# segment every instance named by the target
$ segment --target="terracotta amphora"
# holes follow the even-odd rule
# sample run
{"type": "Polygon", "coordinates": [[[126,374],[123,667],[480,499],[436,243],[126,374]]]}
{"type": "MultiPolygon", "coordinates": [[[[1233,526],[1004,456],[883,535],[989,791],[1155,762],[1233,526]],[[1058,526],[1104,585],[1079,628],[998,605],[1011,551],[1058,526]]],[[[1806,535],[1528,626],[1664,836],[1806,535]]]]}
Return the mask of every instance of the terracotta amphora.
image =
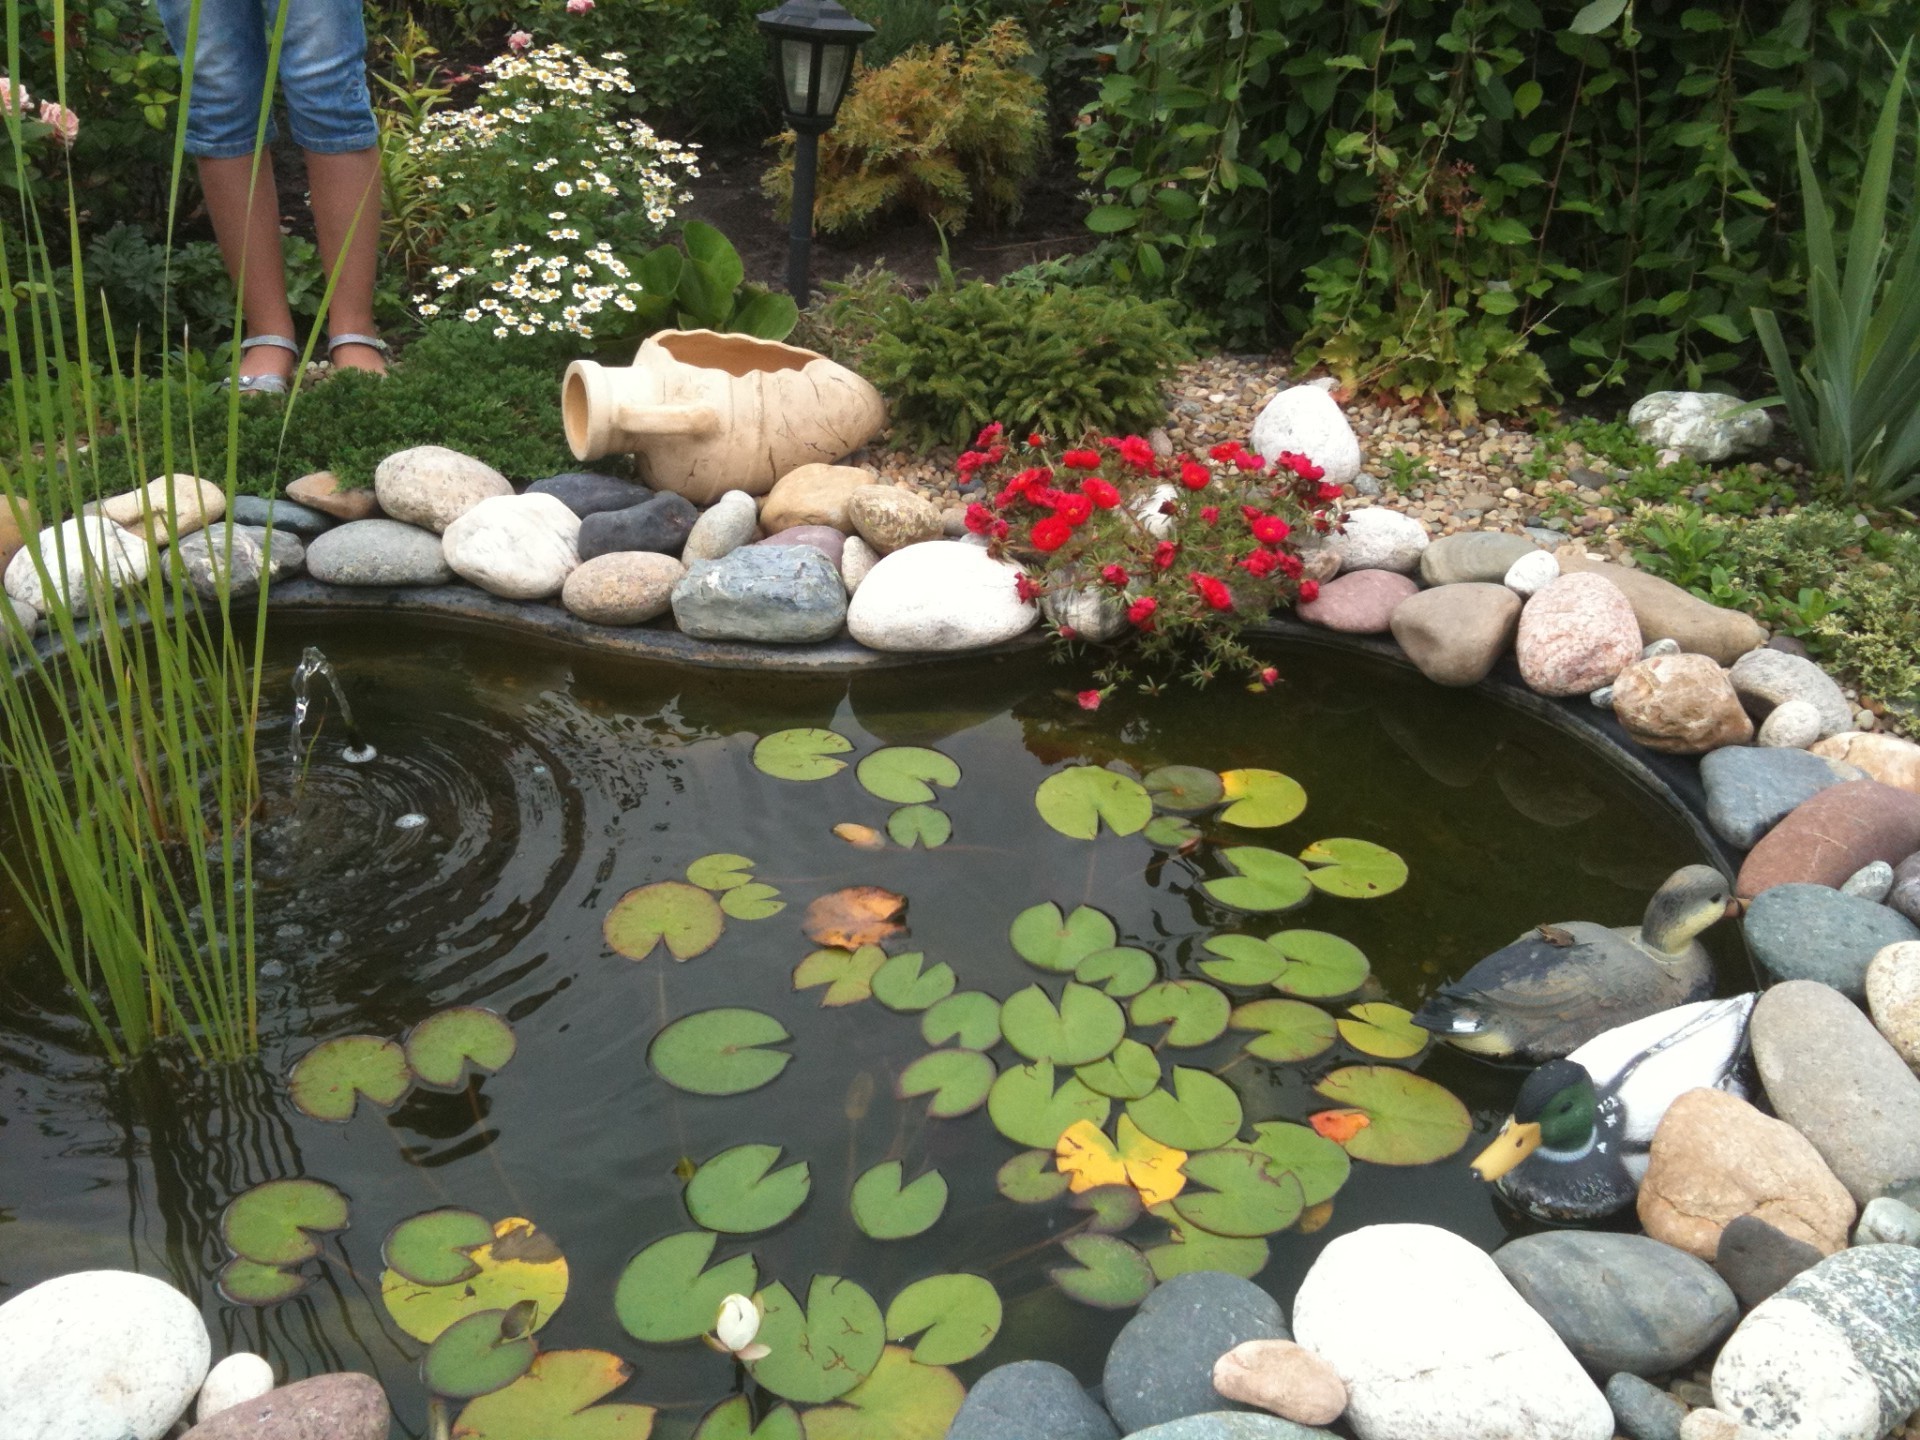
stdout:
{"type": "Polygon", "coordinates": [[[572,363],[564,376],[562,404],[566,437],[575,456],[583,461],[621,452],[634,453],[641,477],[654,488],[673,491],[702,506],[735,489],[759,496],[790,470],[811,462],[835,463],[874,438],[885,424],[885,402],[873,386],[851,370],[806,349],[744,335],[692,330],[659,332],[645,340],[630,367],[609,367],[585,360],[572,363]]]}

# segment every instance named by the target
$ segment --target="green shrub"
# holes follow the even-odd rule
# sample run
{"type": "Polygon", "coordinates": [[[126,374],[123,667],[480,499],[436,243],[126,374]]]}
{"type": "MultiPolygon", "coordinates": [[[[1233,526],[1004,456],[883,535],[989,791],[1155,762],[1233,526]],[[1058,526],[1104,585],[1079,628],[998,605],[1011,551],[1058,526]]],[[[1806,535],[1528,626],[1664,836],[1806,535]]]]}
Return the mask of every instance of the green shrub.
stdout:
{"type": "Polygon", "coordinates": [[[896,273],[877,265],[851,271],[843,281],[826,281],[818,287],[820,294],[800,313],[791,337],[792,343],[817,352],[857,370],[863,367],[867,349],[880,330],[886,309],[894,299],[909,295],[904,282],[896,273]]]}
{"type": "Polygon", "coordinates": [[[586,13],[569,13],[565,0],[540,0],[526,24],[538,43],[559,42],[584,53],[623,53],[642,113],[655,120],[667,120],[685,134],[739,137],[762,134],[776,113],[777,104],[767,40],[755,23],[755,12],[769,7],[765,0],[602,0],[586,13]]]}

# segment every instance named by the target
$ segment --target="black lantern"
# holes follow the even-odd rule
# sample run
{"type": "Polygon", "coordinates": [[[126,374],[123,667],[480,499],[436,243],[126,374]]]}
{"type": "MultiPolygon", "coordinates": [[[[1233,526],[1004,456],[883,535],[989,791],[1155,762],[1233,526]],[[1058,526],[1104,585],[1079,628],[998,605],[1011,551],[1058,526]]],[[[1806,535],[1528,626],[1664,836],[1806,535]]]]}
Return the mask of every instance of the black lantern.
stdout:
{"type": "Polygon", "coordinates": [[[781,88],[785,117],[796,133],[787,286],[798,304],[806,304],[818,136],[831,126],[850,79],[855,52],[876,32],[832,0],[787,0],[776,9],[757,15],[759,25],[772,41],[775,73],[781,88]]]}

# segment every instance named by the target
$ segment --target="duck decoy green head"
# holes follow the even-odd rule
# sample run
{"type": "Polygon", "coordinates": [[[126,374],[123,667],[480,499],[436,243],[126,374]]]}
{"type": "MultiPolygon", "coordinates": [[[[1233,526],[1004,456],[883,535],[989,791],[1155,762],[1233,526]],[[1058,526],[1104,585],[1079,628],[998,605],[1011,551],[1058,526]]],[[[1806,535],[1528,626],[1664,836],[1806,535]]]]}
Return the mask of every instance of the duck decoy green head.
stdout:
{"type": "Polygon", "coordinates": [[[1684,954],[1695,937],[1722,918],[1739,912],[1731,883],[1716,868],[1706,865],[1690,865],[1674,873],[1651,898],[1644,914],[1641,929],[1642,940],[1649,946],[1668,955],[1684,954]]]}
{"type": "Polygon", "coordinates": [[[1592,1078],[1583,1065],[1560,1058],[1538,1067],[1523,1084],[1513,1110],[1496,1139],[1471,1162],[1471,1168],[1484,1180],[1492,1183],[1508,1173],[1538,1150],[1578,1154],[1593,1142],[1596,1128],[1598,1101],[1592,1078]]]}

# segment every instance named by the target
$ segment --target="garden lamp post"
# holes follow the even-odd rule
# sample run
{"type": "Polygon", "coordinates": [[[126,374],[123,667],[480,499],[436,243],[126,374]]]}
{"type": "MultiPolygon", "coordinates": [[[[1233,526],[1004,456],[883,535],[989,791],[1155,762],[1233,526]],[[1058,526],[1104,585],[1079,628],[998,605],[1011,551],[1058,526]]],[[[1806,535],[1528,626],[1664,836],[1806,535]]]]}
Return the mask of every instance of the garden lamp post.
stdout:
{"type": "Polygon", "coordinates": [[[846,90],[856,50],[875,34],[874,28],[854,17],[833,0],[785,0],[777,8],[757,15],[758,25],[772,40],[775,73],[781,87],[785,117],[796,134],[793,173],[787,285],[797,304],[806,305],[809,291],[808,274],[819,135],[830,127],[846,90]]]}

